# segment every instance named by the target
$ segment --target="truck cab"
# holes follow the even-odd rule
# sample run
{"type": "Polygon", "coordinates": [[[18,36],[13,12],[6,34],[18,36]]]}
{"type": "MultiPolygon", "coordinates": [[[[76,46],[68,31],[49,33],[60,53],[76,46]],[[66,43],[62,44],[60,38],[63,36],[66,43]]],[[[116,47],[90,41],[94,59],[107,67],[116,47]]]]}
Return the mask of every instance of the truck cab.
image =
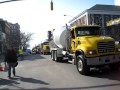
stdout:
{"type": "Polygon", "coordinates": [[[82,50],[85,54],[86,57],[93,57],[101,55],[111,54],[115,54],[115,42],[113,38],[106,36],[102,36],[100,27],[99,26],[95,26],[91,25],[93,26],[83,26],[72,28],[70,32],[71,32],[71,40],[70,38],[71,42],[71,49],[70,47],[71,52],[75,52],[74,53],[78,51],[78,50],[82,50]]]}
{"type": "Polygon", "coordinates": [[[118,69],[120,60],[120,52],[118,52],[118,49],[120,49],[120,45],[119,44],[117,45],[115,44],[115,40],[112,38],[107,36],[103,36],[101,32],[100,26],[94,25],[95,26],[88,25],[90,26],[83,26],[75,27],[71,28],[70,33],[71,33],[71,37],[70,42],[71,42],[70,51],[75,54],[75,63],[79,72],[79,73],[84,74],[86,74],[89,70],[90,72],[90,67],[94,67],[99,66],[108,65],[112,68],[118,69]]]}
{"type": "Polygon", "coordinates": [[[41,45],[41,53],[45,55],[46,54],[50,54],[50,52],[49,43],[47,42],[43,42],[41,45]]]}

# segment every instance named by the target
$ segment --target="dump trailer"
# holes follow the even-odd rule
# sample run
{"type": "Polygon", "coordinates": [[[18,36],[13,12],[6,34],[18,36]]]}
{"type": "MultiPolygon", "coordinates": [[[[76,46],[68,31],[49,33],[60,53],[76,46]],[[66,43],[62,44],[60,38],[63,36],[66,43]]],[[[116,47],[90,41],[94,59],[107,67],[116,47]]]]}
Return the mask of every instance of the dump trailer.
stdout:
{"type": "Polygon", "coordinates": [[[93,67],[99,67],[104,65],[108,65],[113,70],[118,70],[120,61],[120,45],[119,43],[115,43],[115,40],[112,38],[107,36],[103,36],[102,34],[102,30],[100,26],[96,25],[90,25],[80,26],[68,27],[67,25],[60,28],[56,29],[52,32],[53,37],[49,44],[50,48],[51,56],[52,60],[58,62],[64,60],[68,58],[68,60],[72,60],[73,62],[76,66],[79,73],[85,75],[89,73],[92,66],[93,67]]]}
{"type": "Polygon", "coordinates": [[[49,43],[47,42],[43,42],[41,45],[41,54],[45,54],[43,55],[47,54],[51,54],[50,53],[49,43]]]}

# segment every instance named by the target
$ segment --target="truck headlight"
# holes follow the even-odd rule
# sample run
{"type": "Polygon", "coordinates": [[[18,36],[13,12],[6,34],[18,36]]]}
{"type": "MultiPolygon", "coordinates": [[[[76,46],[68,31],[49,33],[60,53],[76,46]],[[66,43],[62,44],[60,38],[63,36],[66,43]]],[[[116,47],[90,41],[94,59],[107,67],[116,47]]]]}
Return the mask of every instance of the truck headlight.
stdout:
{"type": "Polygon", "coordinates": [[[87,55],[93,55],[97,54],[97,51],[95,50],[87,50],[87,55]]]}
{"type": "Polygon", "coordinates": [[[120,48],[116,48],[116,52],[120,52],[120,48]]]}

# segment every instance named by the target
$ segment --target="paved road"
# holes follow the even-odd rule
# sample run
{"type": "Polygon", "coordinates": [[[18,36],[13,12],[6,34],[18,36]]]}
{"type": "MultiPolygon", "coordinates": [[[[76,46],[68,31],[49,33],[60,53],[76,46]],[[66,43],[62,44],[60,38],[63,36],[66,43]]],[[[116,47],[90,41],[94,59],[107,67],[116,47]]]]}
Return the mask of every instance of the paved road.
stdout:
{"type": "Polygon", "coordinates": [[[50,55],[30,55],[32,56],[27,56],[23,61],[19,61],[19,64],[17,68],[16,67],[18,77],[13,77],[10,81],[7,77],[7,73],[5,72],[0,72],[0,89],[8,89],[6,90],[12,89],[10,90],[18,89],[27,90],[31,89],[46,90],[120,90],[120,71],[116,72],[113,72],[106,68],[103,72],[95,71],[97,70],[91,71],[91,72],[89,76],[85,76],[81,75],[77,72],[76,66],[70,63],[65,62],[57,63],[53,61],[50,59],[50,55]]]}

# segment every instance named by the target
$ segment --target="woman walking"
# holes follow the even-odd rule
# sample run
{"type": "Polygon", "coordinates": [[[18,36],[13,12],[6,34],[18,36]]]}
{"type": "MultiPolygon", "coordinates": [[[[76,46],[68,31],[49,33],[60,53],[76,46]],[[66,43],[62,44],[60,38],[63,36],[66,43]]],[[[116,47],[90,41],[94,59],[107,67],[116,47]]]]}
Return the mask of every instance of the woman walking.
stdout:
{"type": "Polygon", "coordinates": [[[9,48],[8,49],[5,55],[5,62],[8,66],[8,78],[11,78],[11,69],[13,69],[13,73],[14,77],[16,74],[15,70],[15,66],[17,62],[17,53],[15,49],[11,47],[9,48]]]}

